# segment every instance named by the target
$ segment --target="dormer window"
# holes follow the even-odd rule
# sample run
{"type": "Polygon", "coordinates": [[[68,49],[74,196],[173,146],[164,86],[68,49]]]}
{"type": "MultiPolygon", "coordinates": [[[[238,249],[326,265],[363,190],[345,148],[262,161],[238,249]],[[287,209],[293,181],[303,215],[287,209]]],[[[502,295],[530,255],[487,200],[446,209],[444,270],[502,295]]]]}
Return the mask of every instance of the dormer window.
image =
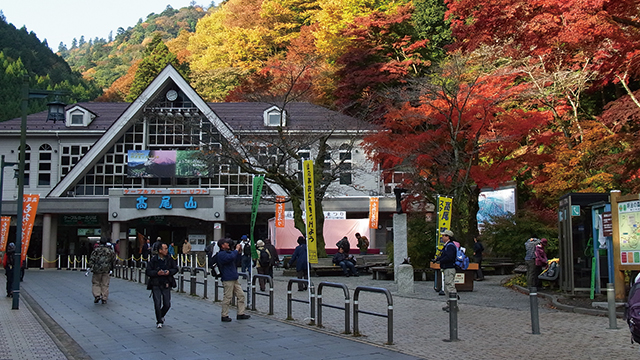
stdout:
{"type": "Polygon", "coordinates": [[[275,106],[274,106],[264,111],[264,126],[286,126],[286,111],[283,110],[275,106]]]}
{"type": "Polygon", "coordinates": [[[95,114],[88,110],[80,106],[75,106],[66,111],[66,127],[84,127],[89,125],[96,116],[95,114]]]}

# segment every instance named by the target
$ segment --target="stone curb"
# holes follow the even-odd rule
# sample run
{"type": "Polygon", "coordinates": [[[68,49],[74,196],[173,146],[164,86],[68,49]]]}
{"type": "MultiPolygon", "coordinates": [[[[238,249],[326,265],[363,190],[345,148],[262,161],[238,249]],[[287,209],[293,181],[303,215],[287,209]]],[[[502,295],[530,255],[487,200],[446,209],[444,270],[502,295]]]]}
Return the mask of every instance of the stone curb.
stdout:
{"type": "MultiPolygon", "coordinates": [[[[594,309],[585,308],[579,307],[563,304],[558,301],[559,296],[557,295],[538,292],[538,296],[540,296],[550,300],[553,306],[558,309],[564,311],[589,315],[596,316],[608,316],[608,310],[594,309]]],[[[513,285],[517,290],[526,294],[529,294],[529,289],[518,285],[513,285]]],[[[623,312],[617,311],[615,316],[618,318],[623,318],[623,312]]]]}

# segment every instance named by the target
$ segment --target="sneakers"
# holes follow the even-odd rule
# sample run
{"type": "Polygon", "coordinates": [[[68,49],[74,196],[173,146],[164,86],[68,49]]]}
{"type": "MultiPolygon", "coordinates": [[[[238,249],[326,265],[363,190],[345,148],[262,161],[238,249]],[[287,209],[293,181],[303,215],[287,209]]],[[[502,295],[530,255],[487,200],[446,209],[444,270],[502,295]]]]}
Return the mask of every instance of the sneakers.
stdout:
{"type": "Polygon", "coordinates": [[[221,318],[221,321],[224,322],[231,322],[232,320],[229,316],[225,316],[221,318]]]}
{"type": "Polygon", "coordinates": [[[237,320],[242,320],[251,318],[250,317],[250,315],[244,314],[240,315],[237,315],[237,320]]]}
{"type": "Polygon", "coordinates": [[[94,303],[99,303],[101,299],[101,298],[100,296],[96,296],[94,300],[94,303]]]}
{"type": "Polygon", "coordinates": [[[161,323],[157,323],[157,328],[159,329],[163,327],[163,324],[161,323]]]}
{"type": "Polygon", "coordinates": [[[107,300],[106,299],[102,299],[102,304],[107,304],[107,300]]]}

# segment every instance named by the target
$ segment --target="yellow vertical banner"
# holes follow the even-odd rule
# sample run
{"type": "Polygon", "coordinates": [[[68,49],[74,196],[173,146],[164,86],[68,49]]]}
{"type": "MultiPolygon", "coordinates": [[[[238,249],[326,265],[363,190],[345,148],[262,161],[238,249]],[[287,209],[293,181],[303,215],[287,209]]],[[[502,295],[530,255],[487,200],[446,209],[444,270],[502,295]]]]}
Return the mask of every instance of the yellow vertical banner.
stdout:
{"type": "Polygon", "coordinates": [[[441,241],[441,236],[442,232],[446,230],[450,230],[451,218],[452,198],[438,196],[438,222],[437,245],[438,249],[442,246],[441,241]]]}
{"type": "Polygon", "coordinates": [[[32,233],[39,201],[39,194],[27,194],[23,196],[23,204],[22,227],[21,254],[21,261],[25,261],[32,233]]]}
{"type": "Polygon", "coordinates": [[[307,240],[307,246],[309,257],[309,263],[318,264],[317,249],[316,227],[315,206],[315,192],[314,181],[313,160],[305,160],[303,164],[304,170],[304,187],[305,201],[307,240]]]}
{"type": "Polygon", "coordinates": [[[10,225],[10,217],[0,217],[0,252],[4,252],[8,243],[8,237],[10,225]]]}
{"type": "Polygon", "coordinates": [[[286,198],[285,196],[277,195],[276,198],[275,220],[275,226],[279,228],[284,228],[285,226],[285,202],[286,198]]]}
{"type": "Polygon", "coordinates": [[[378,222],[379,202],[379,198],[377,197],[370,197],[369,210],[369,228],[372,229],[377,229],[378,227],[378,222]]]}

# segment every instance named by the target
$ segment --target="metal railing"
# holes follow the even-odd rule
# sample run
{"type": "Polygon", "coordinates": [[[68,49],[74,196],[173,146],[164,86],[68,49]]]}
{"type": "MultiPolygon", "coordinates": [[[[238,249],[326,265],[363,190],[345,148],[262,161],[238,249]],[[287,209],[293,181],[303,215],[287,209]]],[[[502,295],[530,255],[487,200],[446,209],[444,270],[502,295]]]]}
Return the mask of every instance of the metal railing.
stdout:
{"type": "Polygon", "coordinates": [[[252,276],[251,288],[252,292],[251,301],[251,308],[254,312],[256,309],[256,295],[265,296],[269,296],[269,310],[268,315],[273,315],[274,311],[273,312],[274,306],[274,297],[273,280],[270,275],[256,274],[252,276]],[[256,291],[256,281],[260,279],[260,278],[264,279],[268,282],[269,286],[269,293],[267,294],[260,292],[256,291]]]}
{"type": "Polygon", "coordinates": [[[383,288],[370,287],[358,286],[354,292],[354,336],[362,336],[359,332],[359,313],[382,317],[386,317],[388,321],[387,333],[388,336],[387,345],[393,345],[393,302],[391,294],[387,289],[383,288]],[[359,309],[359,298],[360,292],[372,292],[385,294],[387,298],[387,315],[359,309]]]}
{"type": "Polygon", "coordinates": [[[310,325],[315,325],[315,308],[316,306],[315,291],[313,283],[306,279],[289,279],[287,287],[287,320],[295,320],[292,316],[292,303],[297,302],[306,304],[310,304],[310,325]],[[292,293],[292,286],[294,283],[307,285],[310,292],[310,296],[308,300],[294,299],[292,293]]]}
{"type": "Polygon", "coordinates": [[[345,327],[344,334],[351,334],[350,327],[350,296],[349,291],[346,285],[337,283],[327,282],[320,282],[317,291],[317,305],[318,307],[317,312],[318,316],[317,325],[319,327],[323,327],[322,322],[322,308],[327,307],[342,310],[344,310],[345,314],[345,327]],[[343,290],[345,298],[344,301],[344,307],[328,304],[324,304],[322,300],[322,291],[324,287],[329,287],[340,288],[343,290]]]}

